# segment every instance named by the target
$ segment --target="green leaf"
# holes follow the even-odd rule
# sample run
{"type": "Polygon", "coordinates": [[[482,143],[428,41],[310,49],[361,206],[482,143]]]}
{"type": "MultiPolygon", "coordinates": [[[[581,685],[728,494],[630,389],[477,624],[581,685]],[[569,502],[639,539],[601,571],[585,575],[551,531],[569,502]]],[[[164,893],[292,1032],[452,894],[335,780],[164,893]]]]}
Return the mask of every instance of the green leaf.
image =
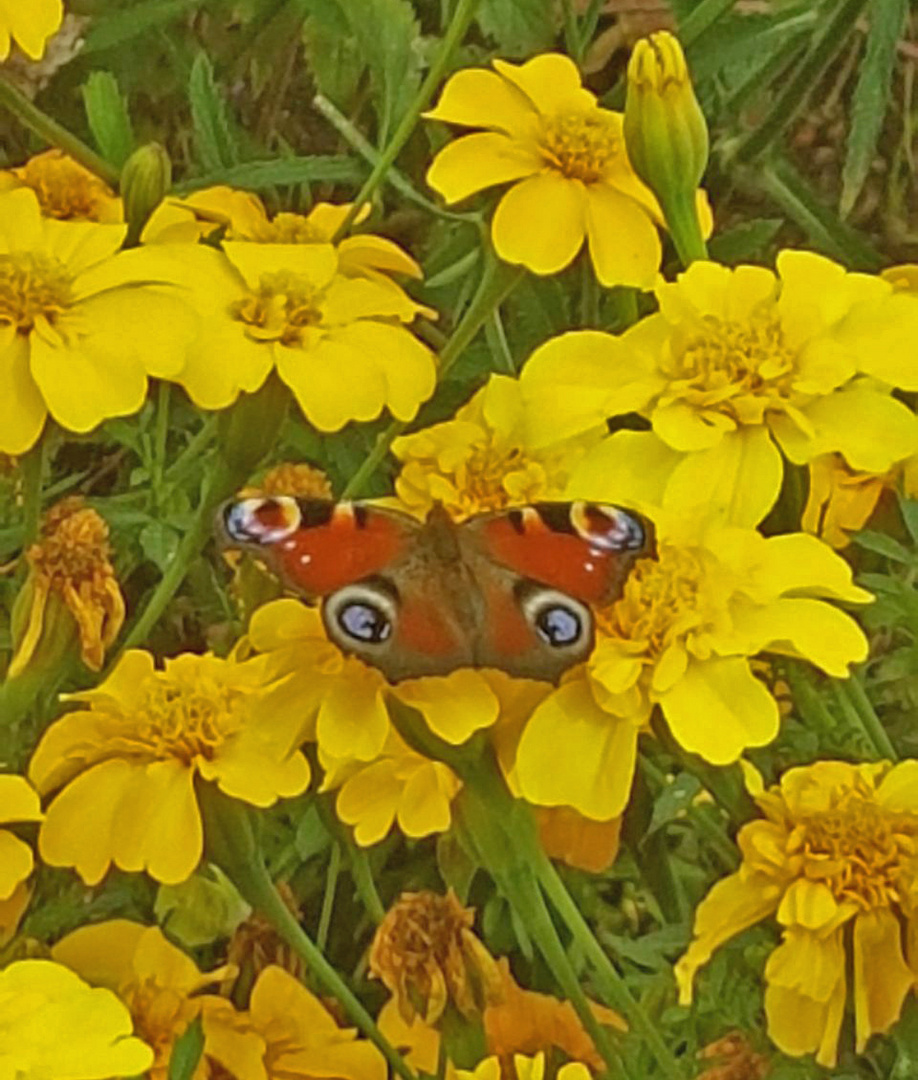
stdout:
{"type": "Polygon", "coordinates": [[[914,544],[918,545],[918,500],[900,497],[899,502],[900,511],[909,534],[914,544]]]}
{"type": "Polygon", "coordinates": [[[170,526],[160,521],[152,521],[141,530],[139,538],[144,555],[162,571],[171,563],[175,556],[179,545],[180,537],[178,532],[170,526]]]}
{"type": "Polygon", "coordinates": [[[174,19],[192,9],[202,6],[205,0],[150,0],[146,3],[132,3],[127,7],[110,15],[101,15],[94,19],[80,54],[82,56],[121,45],[127,41],[174,19]]]}
{"type": "Polygon", "coordinates": [[[907,565],[914,563],[916,559],[914,554],[892,537],[885,534],[872,531],[864,530],[853,535],[852,539],[858,546],[870,551],[880,554],[893,561],[907,565]]]}
{"type": "Polygon", "coordinates": [[[332,1],[318,7],[303,26],[303,38],[307,61],[318,91],[331,101],[344,113],[351,113],[357,91],[364,68],[357,43],[350,34],[348,24],[343,11],[332,1]]]}
{"type": "Polygon", "coordinates": [[[287,185],[312,182],[360,182],[367,172],[359,163],[346,157],[337,155],[317,155],[306,157],[293,157],[277,160],[250,162],[226,168],[219,168],[205,175],[175,186],[175,191],[180,194],[215,184],[222,184],[252,190],[259,190],[278,185],[287,185]]]}
{"type": "Polygon", "coordinates": [[[168,1080],[190,1080],[194,1075],[201,1058],[204,1046],[204,1036],[200,1017],[197,1017],[174,1043],[169,1062],[168,1080]]]}
{"type": "Polygon", "coordinates": [[[842,176],[842,189],[839,205],[839,211],[843,218],[849,214],[863,186],[874,156],[888,105],[893,75],[896,63],[896,46],[903,29],[908,10],[908,0],[886,0],[885,4],[872,4],[869,11],[870,22],[864,59],[861,64],[851,107],[851,124],[842,176]]]}
{"type": "Polygon", "coordinates": [[[513,57],[525,57],[550,48],[556,36],[557,29],[553,6],[542,0],[481,0],[476,18],[482,32],[496,43],[502,55],[513,57]]]}
{"type": "Polygon", "coordinates": [[[83,99],[88,123],[97,147],[103,157],[114,165],[120,168],[134,149],[134,139],[131,122],[126,103],[120,92],[117,80],[109,71],[93,71],[82,88],[83,99]]]}
{"type": "Polygon", "coordinates": [[[712,260],[725,264],[732,265],[755,258],[760,258],[765,253],[777,234],[783,223],[781,218],[755,218],[741,223],[714,236],[709,242],[709,255],[712,260]]]}
{"type": "Polygon", "coordinates": [[[420,84],[421,55],[419,49],[419,27],[413,7],[407,0],[337,0],[347,18],[351,33],[369,69],[378,124],[377,143],[382,145],[412,101],[420,84]]]}
{"type": "Polygon", "coordinates": [[[189,94],[194,132],[194,141],[198,159],[205,169],[212,171],[230,168],[238,163],[238,156],[224,102],[214,82],[212,63],[204,52],[198,54],[192,66],[189,82],[189,94]]]}

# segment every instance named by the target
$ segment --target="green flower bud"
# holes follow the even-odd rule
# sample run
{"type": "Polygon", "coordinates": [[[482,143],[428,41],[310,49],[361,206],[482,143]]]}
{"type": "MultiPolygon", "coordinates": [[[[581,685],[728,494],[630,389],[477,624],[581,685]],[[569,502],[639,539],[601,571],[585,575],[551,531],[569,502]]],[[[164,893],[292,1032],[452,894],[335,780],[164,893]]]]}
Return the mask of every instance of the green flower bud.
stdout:
{"type": "Polygon", "coordinates": [[[125,219],[129,227],[126,243],[129,247],[137,243],[144,225],[171,187],[172,175],[171,161],[165,149],[159,143],[149,143],[135,151],[127,160],[122,170],[120,181],[120,191],[123,202],[125,219]]]}

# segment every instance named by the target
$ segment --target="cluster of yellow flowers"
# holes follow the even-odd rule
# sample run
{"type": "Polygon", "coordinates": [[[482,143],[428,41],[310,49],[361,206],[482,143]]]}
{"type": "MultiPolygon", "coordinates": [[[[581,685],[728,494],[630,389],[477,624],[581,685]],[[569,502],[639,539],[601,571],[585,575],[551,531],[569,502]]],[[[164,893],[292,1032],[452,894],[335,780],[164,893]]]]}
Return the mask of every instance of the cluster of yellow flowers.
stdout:
{"type": "MultiPolygon", "coordinates": [[[[777,737],[782,714],[751,660],[762,653],[805,660],[837,680],[868,656],[868,639],[844,606],[871,602],[837,551],[869,515],[883,487],[909,478],[918,450],[918,418],[894,391],[918,391],[918,298],[902,276],[856,274],[811,251],[781,251],[774,270],[697,259],[672,281],[663,279],[661,230],[689,222],[676,247],[702,242],[713,222],[696,174],[680,206],[651,189],[655,146],[632,152],[636,119],[601,107],[564,55],[457,71],[427,118],[478,130],[447,143],[430,164],[428,183],[449,203],[507,183],[490,223],[496,256],[542,276],[564,270],[585,245],[599,283],[652,292],[657,309],[619,334],[579,329],[540,343],[517,376],[493,375],[452,418],[394,438],[395,494],[380,502],[421,518],[440,505],[456,520],[539,502],[581,499],[630,507],[654,522],[656,550],[638,559],[619,596],[596,611],[594,651],[553,685],[476,667],[394,683],[331,641],[318,611],[288,597],[261,604],[228,657],[186,653],[158,663],[147,649],[127,649],[94,687],[63,695],[64,713],[36,738],[25,775],[0,774],[0,822],[34,829],[39,858],[95,887],[115,868],[181,887],[236,842],[221,818],[222,799],[260,810],[308,791],[335,792],[336,813],[362,847],[378,843],[396,826],[412,839],[470,826],[457,747],[495,762],[505,791],[533,809],[545,852],[592,871],[612,863],[634,779],[640,737],[656,733],[712,766],[728,766],[777,737]],[[786,471],[806,464],[814,481],[800,531],[765,536],[758,528],[778,501],[786,471]],[[442,756],[411,740],[398,716],[417,715],[442,756]],[[639,415],[645,430],[609,429],[610,418],[639,415]]],[[[421,267],[393,241],[366,232],[340,237],[352,206],[318,203],[308,215],[269,212],[254,194],[219,186],[161,202],[130,249],[121,201],[84,168],[54,150],[3,176],[0,204],[0,453],[24,455],[56,428],[79,434],[143,408],[151,378],[178,384],[200,410],[226,410],[277,377],[313,428],[326,433],[388,413],[408,423],[436,390],[437,357],[409,326],[436,316],[394,278],[421,279],[421,267]]],[[[482,1018],[488,1041],[474,1060],[450,1060],[448,1073],[469,1080],[540,1080],[553,1046],[571,1058],[560,1080],[582,1080],[603,1065],[604,1031],[622,1020],[523,990],[471,933],[472,915],[453,898],[405,896],[380,927],[369,962],[394,997],[362,1037],[338,1024],[322,1002],[277,962],[261,965],[244,1010],[227,998],[239,965],[204,973],[158,929],[119,919],[77,929],[53,945],[48,958],[19,960],[0,971],[0,1076],[96,1078],[143,1074],[166,1078],[175,1041],[196,1022],[203,1033],[201,1077],[385,1079],[384,1045],[405,1046],[409,1066],[436,1073],[451,1011],[482,1018]]],[[[895,1022],[918,977],[918,761],[864,765],[820,761],[788,771],[769,789],[744,761],[750,793],[764,816],[739,830],[740,870],[716,884],[696,912],[694,938],[675,970],[681,1001],[691,1002],[694,975],[726,939],[773,914],[785,935],[765,968],[768,1033],[783,1051],[834,1065],[851,976],[858,1052],[895,1022]]],[[[13,615],[8,686],[47,655],[71,648],[98,673],[126,618],[103,518],[77,499],[53,508],[23,559],[29,570],[13,615]]],[[[34,849],[12,831],[0,830],[0,941],[10,941],[29,903],[34,849]]],[[[40,19],[0,23],[0,56],[13,38],[31,55],[61,10],[49,0],[40,19]]],[[[312,496],[328,487],[323,476],[286,467],[261,479],[260,489],[312,496]]],[[[653,97],[653,64],[639,48],[635,62],[653,97]]],[[[677,44],[665,35],[655,45],[683,65],[677,44]]]]}

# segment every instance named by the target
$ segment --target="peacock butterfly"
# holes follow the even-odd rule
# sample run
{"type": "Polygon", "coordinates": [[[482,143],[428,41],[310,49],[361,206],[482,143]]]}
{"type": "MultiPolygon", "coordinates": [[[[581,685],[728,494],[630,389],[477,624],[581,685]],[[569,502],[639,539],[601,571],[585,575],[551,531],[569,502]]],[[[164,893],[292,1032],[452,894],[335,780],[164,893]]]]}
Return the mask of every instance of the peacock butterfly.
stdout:
{"type": "Polygon", "coordinates": [[[424,523],[402,512],[361,503],[282,497],[243,498],[223,505],[218,524],[227,545],[252,552],[278,574],[286,588],[310,601],[320,599],[327,634],[341,649],[378,668],[390,681],[449,672],[467,666],[498,668],[514,676],[557,682],[565,670],[588,657],[594,643],[594,619],[590,605],[607,604],[620,596],[627,575],[637,559],[653,552],[653,530],[648,520],[620,507],[586,502],[548,502],[477,516],[456,524],[442,506],[434,506],[424,523]]]}

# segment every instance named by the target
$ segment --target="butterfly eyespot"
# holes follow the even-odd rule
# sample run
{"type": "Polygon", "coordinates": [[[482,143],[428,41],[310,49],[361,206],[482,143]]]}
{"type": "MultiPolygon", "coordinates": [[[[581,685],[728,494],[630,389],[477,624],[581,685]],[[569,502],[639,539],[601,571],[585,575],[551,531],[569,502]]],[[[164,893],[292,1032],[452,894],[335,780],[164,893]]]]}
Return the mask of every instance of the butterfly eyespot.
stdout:
{"type": "Polygon", "coordinates": [[[580,617],[576,612],[565,606],[553,605],[544,608],[537,614],[535,624],[540,636],[550,645],[556,647],[565,647],[577,643],[581,638],[583,629],[580,617]]]}
{"type": "Polygon", "coordinates": [[[228,502],[222,509],[220,516],[224,535],[231,543],[269,545],[280,541],[293,534],[301,524],[301,513],[296,498],[279,496],[271,498],[256,497],[228,502]]]}
{"type": "Polygon", "coordinates": [[[362,643],[377,644],[389,639],[393,629],[391,620],[379,606],[363,601],[354,601],[337,607],[336,620],[342,632],[351,638],[362,643]]]}

